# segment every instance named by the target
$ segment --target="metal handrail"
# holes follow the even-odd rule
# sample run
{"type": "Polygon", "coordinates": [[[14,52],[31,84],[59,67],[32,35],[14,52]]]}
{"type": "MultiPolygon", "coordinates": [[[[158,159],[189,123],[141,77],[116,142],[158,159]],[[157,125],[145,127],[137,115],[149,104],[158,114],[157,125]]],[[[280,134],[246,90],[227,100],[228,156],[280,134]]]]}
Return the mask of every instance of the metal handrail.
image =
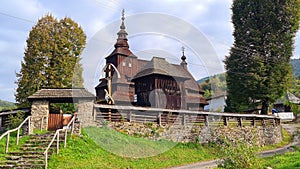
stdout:
{"type": "Polygon", "coordinates": [[[45,151],[44,150],[45,160],[45,169],[47,169],[48,165],[48,152],[51,146],[55,140],[56,138],[57,140],[56,150],[57,149],[56,153],[58,154],[59,152],[59,132],[63,131],[65,132],[64,139],[64,148],[66,148],[67,136],[67,132],[71,124],[72,124],[71,133],[72,136],[74,129],[74,125],[76,117],[76,116],[75,114],[68,124],[65,129],[60,129],[56,130],[56,131],[51,141],[48,145],[45,151]]]}
{"type": "Polygon", "coordinates": [[[28,116],[17,128],[10,130],[6,131],[5,133],[0,136],[0,140],[7,135],[6,145],[5,152],[6,153],[8,153],[8,148],[9,144],[10,134],[12,132],[17,131],[17,136],[16,145],[20,144],[19,143],[20,128],[28,121],[28,134],[30,130],[30,122],[31,116],[28,116]]]}

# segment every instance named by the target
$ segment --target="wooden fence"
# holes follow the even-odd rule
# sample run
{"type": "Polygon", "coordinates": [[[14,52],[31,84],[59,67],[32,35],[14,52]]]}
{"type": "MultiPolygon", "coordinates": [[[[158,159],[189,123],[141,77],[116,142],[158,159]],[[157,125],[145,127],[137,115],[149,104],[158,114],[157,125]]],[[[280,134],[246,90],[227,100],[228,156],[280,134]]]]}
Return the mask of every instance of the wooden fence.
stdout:
{"type": "Polygon", "coordinates": [[[176,110],[156,108],[151,108],[131,106],[103,105],[105,104],[94,104],[95,111],[94,116],[94,120],[98,120],[103,119],[110,121],[124,121],[142,123],[156,123],[160,125],[171,124],[179,124],[186,125],[193,124],[209,126],[222,126],[220,125],[229,126],[248,126],[263,125],[261,126],[270,125],[274,125],[272,126],[280,125],[280,120],[278,117],[269,115],[247,114],[229,113],[207,112],[202,112],[187,110],[176,110]]]}

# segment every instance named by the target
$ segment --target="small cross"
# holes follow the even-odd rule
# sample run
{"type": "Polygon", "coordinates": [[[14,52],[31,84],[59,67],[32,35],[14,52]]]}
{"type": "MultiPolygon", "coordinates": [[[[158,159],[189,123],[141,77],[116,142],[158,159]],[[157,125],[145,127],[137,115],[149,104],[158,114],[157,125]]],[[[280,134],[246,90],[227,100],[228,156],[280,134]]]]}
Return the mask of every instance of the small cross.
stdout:
{"type": "Polygon", "coordinates": [[[124,20],[125,12],[124,8],[122,11],[122,20],[124,20]]]}
{"type": "Polygon", "coordinates": [[[182,49],[182,54],[184,55],[185,48],[184,47],[183,45],[181,49],[182,49]]]}

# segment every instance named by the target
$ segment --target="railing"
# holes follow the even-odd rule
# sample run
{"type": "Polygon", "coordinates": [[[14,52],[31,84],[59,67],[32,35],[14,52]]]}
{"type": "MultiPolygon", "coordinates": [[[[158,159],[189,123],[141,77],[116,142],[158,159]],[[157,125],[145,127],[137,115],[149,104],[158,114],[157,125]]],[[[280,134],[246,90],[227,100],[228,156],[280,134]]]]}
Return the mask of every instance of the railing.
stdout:
{"type": "Polygon", "coordinates": [[[16,145],[20,144],[19,143],[20,130],[23,125],[28,121],[28,133],[29,135],[30,128],[30,124],[31,116],[28,116],[17,128],[10,130],[6,131],[5,133],[0,136],[0,140],[7,135],[6,145],[5,152],[5,153],[9,153],[8,152],[10,137],[10,133],[15,132],[13,131],[17,131],[16,145]]]}
{"type": "Polygon", "coordinates": [[[94,120],[101,119],[106,119],[110,121],[123,121],[143,123],[148,122],[156,123],[160,125],[168,124],[172,124],[176,123],[184,125],[189,124],[196,124],[208,126],[222,125],[225,126],[248,126],[263,125],[261,126],[271,125],[275,126],[280,124],[280,118],[273,116],[269,115],[247,114],[230,113],[208,112],[199,111],[183,110],[174,110],[157,108],[153,108],[130,106],[104,105],[100,104],[95,104],[94,107],[99,110],[95,114],[94,120]],[[111,110],[111,118],[108,117],[108,110],[111,110]]]}
{"type": "Polygon", "coordinates": [[[74,129],[74,125],[76,117],[76,115],[73,116],[73,117],[66,127],[67,128],[61,129],[56,130],[56,131],[51,141],[48,146],[44,152],[45,158],[45,169],[47,169],[48,165],[48,153],[50,148],[56,139],[56,152],[58,155],[59,151],[59,146],[60,132],[64,132],[64,148],[66,148],[67,140],[67,133],[71,125],[71,130],[70,134],[73,135],[74,129]]]}

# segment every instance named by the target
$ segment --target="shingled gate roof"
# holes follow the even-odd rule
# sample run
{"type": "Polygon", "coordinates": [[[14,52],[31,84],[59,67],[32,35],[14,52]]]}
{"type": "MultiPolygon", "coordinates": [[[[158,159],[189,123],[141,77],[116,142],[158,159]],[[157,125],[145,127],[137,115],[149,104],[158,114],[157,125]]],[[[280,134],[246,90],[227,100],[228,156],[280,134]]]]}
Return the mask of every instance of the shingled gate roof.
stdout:
{"type": "Polygon", "coordinates": [[[47,99],[45,100],[52,99],[82,99],[87,98],[91,99],[95,98],[95,96],[84,88],[74,88],[76,89],[68,88],[63,88],[59,89],[43,89],[39,90],[35,93],[27,98],[29,99],[27,100],[38,100],[47,99]]]}

